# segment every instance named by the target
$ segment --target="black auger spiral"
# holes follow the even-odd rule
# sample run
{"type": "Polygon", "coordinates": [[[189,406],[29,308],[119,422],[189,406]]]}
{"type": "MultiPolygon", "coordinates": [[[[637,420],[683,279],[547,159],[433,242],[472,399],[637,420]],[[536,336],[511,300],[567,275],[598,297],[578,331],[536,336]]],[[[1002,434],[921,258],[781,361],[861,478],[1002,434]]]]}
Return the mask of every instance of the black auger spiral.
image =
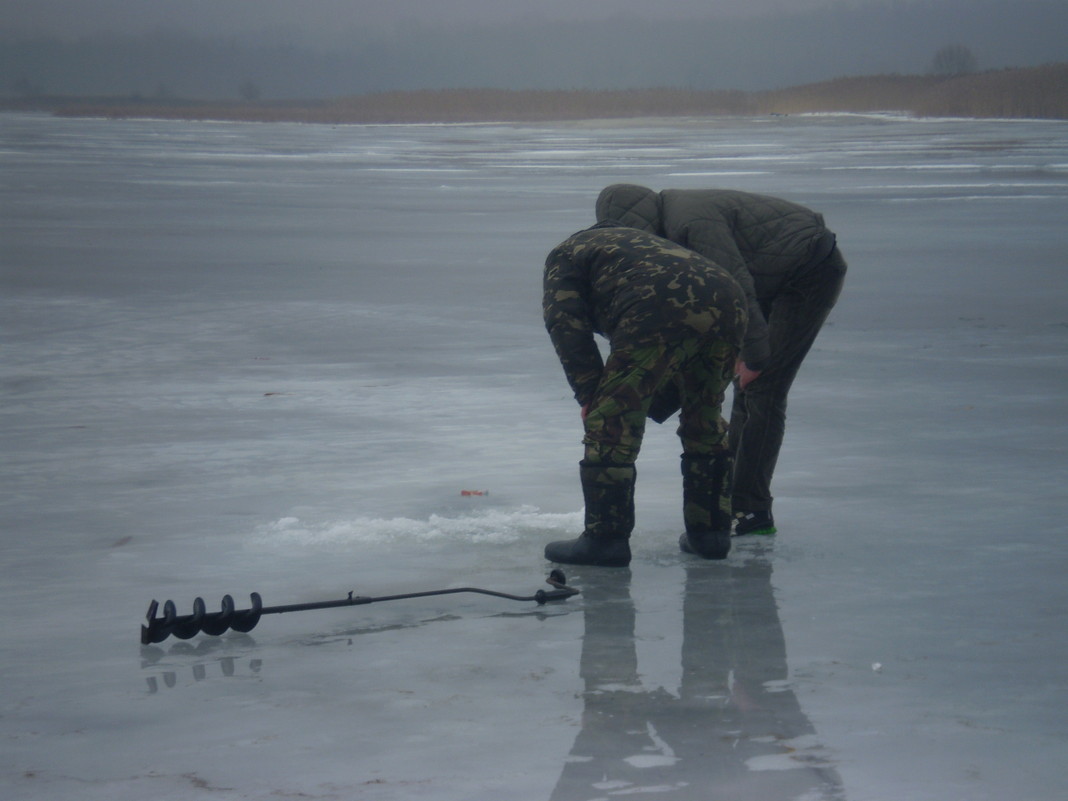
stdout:
{"type": "Polygon", "coordinates": [[[217,637],[229,630],[247,633],[255,627],[263,615],[368,604],[378,602],[457,593],[477,593],[519,601],[535,601],[538,605],[565,599],[579,593],[578,589],[568,586],[563,572],[555,568],[546,580],[554,589],[549,591],[539,590],[531,596],[521,596],[478,588],[466,587],[376,597],[354,596],[351,591],[345,599],[268,607],[263,606],[261,595],[255,592],[250,594],[251,608],[237,610],[230,594],[223,597],[220,612],[207,612],[204,600],[198,596],[194,601],[192,614],[179,616],[173,601],[167,600],[163,605],[163,613],[158,617],[159,605],[154,599],[150,604],[146,616],[147,624],[141,626],[141,644],[145,645],[162,642],[171,636],[181,639],[190,639],[201,633],[217,637]]]}

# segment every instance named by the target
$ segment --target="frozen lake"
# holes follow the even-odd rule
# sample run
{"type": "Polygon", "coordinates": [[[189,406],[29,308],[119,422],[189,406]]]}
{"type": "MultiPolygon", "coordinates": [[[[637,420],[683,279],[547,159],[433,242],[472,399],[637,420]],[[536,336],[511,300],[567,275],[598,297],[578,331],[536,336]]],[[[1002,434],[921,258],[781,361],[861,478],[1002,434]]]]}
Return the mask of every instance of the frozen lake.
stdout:
{"type": "Polygon", "coordinates": [[[752,801],[1059,801],[1068,746],[1068,540],[1068,422],[1068,124],[1062,122],[909,120],[883,116],[537,125],[321,126],[82,120],[0,114],[0,537],[2,798],[122,801],[152,798],[581,801],[634,798],[752,801]],[[473,586],[526,595],[545,587],[544,543],[580,531],[580,418],[541,322],[541,266],[550,247],[592,221],[596,193],[616,181],[661,188],[722,186],[780,195],[823,211],[851,266],[842,298],[797,380],[776,485],[777,538],[739,541],[726,563],[700,563],[677,552],[682,496],[674,425],[650,426],[638,465],[636,555],[629,571],[572,567],[567,577],[583,594],[546,606],[462,593],[265,617],[253,632],[140,646],[137,630],[150,600],[173,599],[183,615],[201,595],[212,612],[227,593],[244,609],[255,590],[271,605],[473,586]]]}

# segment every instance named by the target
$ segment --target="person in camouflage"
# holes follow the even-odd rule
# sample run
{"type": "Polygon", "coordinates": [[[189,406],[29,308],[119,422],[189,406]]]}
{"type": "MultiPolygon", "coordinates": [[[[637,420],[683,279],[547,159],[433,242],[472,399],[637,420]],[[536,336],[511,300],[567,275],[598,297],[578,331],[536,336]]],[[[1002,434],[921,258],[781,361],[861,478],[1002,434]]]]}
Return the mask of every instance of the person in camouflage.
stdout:
{"type": "MultiPolygon", "coordinates": [[[[775,534],[771,482],[784,438],[787,397],[801,365],[842,290],[847,264],[821,214],[782,198],[729,189],[672,189],[656,192],[644,186],[619,184],[604,188],[596,201],[597,220],[608,219],[652,233],[698,252],[726,269],[745,290],[749,314],[748,328],[736,372],[738,376],[731,410],[729,439],[734,457],[732,502],[736,534],[775,534]]],[[[668,392],[653,404],[659,418],[671,415],[678,405],[668,392]]]]}
{"type": "Polygon", "coordinates": [[[579,468],[585,504],[585,531],[576,539],[550,543],[545,550],[546,559],[559,563],[625,566],[630,562],[629,538],[634,526],[635,466],[652,400],[671,386],[680,399],[681,411],[678,432],[683,447],[682,464],[685,531],[679,539],[682,550],[708,558],[724,559],[730,549],[729,448],[721,407],[746,330],[747,316],[745,294],[729,274],[705,257],[654,235],[607,221],[573,235],[552,250],[546,259],[543,286],[544,323],[582,413],[584,455],[579,468]],[[603,359],[594,334],[606,336],[610,345],[607,359],[603,359]]]}

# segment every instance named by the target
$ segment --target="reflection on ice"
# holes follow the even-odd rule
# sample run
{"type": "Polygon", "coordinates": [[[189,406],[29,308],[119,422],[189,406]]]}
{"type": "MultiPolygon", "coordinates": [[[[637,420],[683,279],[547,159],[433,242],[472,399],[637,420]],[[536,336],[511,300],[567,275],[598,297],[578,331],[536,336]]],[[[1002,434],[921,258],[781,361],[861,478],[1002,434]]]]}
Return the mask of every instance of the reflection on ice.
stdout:
{"type": "Polygon", "coordinates": [[[175,689],[188,682],[179,677],[187,670],[192,681],[197,682],[220,678],[237,679],[257,679],[263,668],[263,660],[255,655],[255,640],[247,634],[234,634],[225,640],[204,638],[192,643],[186,642],[174,642],[167,649],[157,646],[141,646],[141,664],[148,695],[175,689]]]}
{"type": "Polygon", "coordinates": [[[762,546],[746,543],[727,565],[686,563],[679,659],[682,677],[677,688],[646,684],[636,648],[634,594],[651,592],[650,586],[631,587],[631,571],[587,568],[572,578],[583,587],[584,623],[580,669],[584,684],[582,726],[552,796],[555,801],[583,801],[610,787],[616,795],[670,790],[672,798],[702,800],[721,795],[738,799],[843,799],[842,783],[789,684],[785,645],[771,582],[772,567],[762,546]]]}

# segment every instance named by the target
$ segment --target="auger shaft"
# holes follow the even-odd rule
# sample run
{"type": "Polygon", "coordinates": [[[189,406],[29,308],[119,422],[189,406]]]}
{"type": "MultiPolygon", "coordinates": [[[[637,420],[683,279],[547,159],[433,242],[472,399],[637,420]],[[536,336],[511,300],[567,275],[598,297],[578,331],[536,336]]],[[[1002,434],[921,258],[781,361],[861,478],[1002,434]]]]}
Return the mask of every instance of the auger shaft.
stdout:
{"type": "Polygon", "coordinates": [[[346,598],[326,601],[264,607],[259,593],[251,593],[251,609],[236,610],[231,595],[224,596],[219,612],[208,613],[202,598],[195,598],[193,614],[178,616],[173,601],[165,601],[162,616],[157,616],[159,605],[155,599],[151,602],[146,616],[147,624],[141,626],[141,641],[143,645],[162,642],[172,635],[180,639],[189,639],[200,633],[218,636],[231,629],[242,632],[252,631],[263,615],[370,604],[380,602],[459,593],[476,593],[518,601],[532,601],[540,605],[552,601],[563,600],[579,593],[578,589],[568,586],[561,570],[553,570],[546,581],[555,589],[549,591],[539,590],[529,597],[472,587],[453,588],[375,597],[357,596],[350,592],[346,598]]]}

